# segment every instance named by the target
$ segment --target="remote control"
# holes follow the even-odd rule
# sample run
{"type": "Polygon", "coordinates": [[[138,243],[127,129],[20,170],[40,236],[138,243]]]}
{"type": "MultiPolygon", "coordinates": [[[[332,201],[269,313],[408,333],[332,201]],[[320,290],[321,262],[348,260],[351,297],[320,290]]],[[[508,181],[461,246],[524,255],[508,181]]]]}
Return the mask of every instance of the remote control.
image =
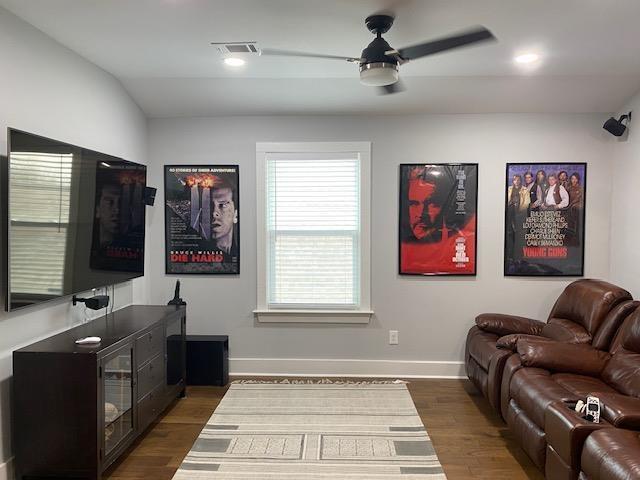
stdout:
{"type": "Polygon", "coordinates": [[[76,340],[75,343],[80,345],[84,345],[97,344],[101,342],[101,337],[91,336],[89,337],[84,337],[76,340]]]}
{"type": "Polygon", "coordinates": [[[599,423],[600,415],[600,402],[598,397],[590,396],[587,399],[586,406],[587,404],[586,413],[587,419],[595,423],[599,423]]]}

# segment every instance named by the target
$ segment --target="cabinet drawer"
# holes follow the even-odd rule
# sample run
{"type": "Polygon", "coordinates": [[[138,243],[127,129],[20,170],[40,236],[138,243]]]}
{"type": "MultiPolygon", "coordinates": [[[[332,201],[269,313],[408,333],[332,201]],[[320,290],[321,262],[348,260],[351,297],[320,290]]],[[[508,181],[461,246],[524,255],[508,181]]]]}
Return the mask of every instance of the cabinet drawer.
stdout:
{"type": "Polygon", "coordinates": [[[150,331],[143,335],[137,338],[136,343],[137,365],[141,366],[155,356],[163,353],[164,334],[163,325],[160,325],[155,327],[150,331]]]}
{"type": "Polygon", "coordinates": [[[138,398],[140,399],[144,397],[156,387],[164,383],[164,355],[158,355],[138,370],[138,398]]]}
{"type": "Polygon", "coordinates": [[[139,402],[137,407],[138,411],[138,431],[140,432],[146,429],[158,416],[162,412],[163,396],[163,389],[159,387],[152,391],[139,402]]]}

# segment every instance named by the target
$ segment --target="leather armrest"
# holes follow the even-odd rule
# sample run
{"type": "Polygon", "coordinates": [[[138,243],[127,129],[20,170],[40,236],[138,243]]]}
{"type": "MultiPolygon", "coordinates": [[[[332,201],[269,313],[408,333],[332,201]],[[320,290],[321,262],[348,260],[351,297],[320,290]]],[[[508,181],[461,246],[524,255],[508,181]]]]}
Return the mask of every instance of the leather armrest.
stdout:
{"type": "Polygon", "coordinates": [[[525,339],[534,341],[547,342],[554,342],[554,340],[548,338],[524,334],[511,334],[500,337],[496,342],[496,346],[500,349],[509,350],[513,352],[517,352],[517,342],[521,339],[525,339]]]}
{"type": "Polygon", "coordinates": [[[544,337],[552,339],[561,342],[577,344],[591,344],[592,337],[586,329],[581,325],[567,319],[551,318],[547,324],[543,328],[541,334],[544,337]]]}
{"type": "Polygon", "coordinates": [[[518,316],[492,313],[485,313],[476,317],[476,325],[482,330],[502,336],[516,333],[532,335],[540,335],[545,323],[540,321],[518,316]]]}
{"type": "Polygon", "coordinates": [[[620,394],[610,393],[593,393],[600,399],[601,405],[601,415],[609,422],[619,428],[640,429],[640,399],[620,394]]]}
{"type": "Polygon", "coordinates": [[[594,376],[599,376],[611,356],[609,353],[598,350],[586,345],[567,344],[558,342],[533,341],[529,339],[520,339],[517,343],[517,350],[523,365],[527,367],[541,368],[552,371],[594,376]]]}
{"type": "Polygon", "coordinates": [[[593,431],[612,427],[606,422],[595,424],[583,418],[568,405],[563,402],[554,402],[545,409],[545,421],[544,428],[547,441],[564,461],[575,470],[579,470],[581,452],[584,444],[587,438],[593,431]]]}

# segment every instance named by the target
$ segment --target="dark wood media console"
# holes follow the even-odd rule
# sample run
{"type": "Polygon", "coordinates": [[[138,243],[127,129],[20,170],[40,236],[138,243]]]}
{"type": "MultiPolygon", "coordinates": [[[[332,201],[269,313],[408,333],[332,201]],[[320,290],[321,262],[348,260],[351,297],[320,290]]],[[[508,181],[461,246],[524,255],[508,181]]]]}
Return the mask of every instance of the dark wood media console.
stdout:
{"type": "Polygon", "coordinates": [[[16,478],[20,480],[47,478],[100,479],[103,473],[124,451],[177,397],[185,396],[185,341],[186,307],[164,306],[131,306],[13,352],[13,423],[16,478]],[[75,345],[75,340],[87,336],[100,336],[103,342],[96,346],[75,345]]]}

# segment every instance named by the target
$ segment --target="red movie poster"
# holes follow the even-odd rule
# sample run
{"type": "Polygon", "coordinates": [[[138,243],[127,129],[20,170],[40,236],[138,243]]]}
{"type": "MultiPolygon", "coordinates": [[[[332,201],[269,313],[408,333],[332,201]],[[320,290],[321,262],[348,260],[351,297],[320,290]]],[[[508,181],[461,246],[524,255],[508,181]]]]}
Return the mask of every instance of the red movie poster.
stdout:
{"type": "Polygon", "coordinates": [[[239,221],[239,174],[237,165],[201,166],[188,165],[182,166],[165,166],[165,239],[166,273],[172,274],[240,274],[239,221]]]}
{"type": "Polygon", "coordinates": [[[400,164],[400,198],[399,273],[419,275],[476,275],[476,237],[478,164],[400,164]]]}

